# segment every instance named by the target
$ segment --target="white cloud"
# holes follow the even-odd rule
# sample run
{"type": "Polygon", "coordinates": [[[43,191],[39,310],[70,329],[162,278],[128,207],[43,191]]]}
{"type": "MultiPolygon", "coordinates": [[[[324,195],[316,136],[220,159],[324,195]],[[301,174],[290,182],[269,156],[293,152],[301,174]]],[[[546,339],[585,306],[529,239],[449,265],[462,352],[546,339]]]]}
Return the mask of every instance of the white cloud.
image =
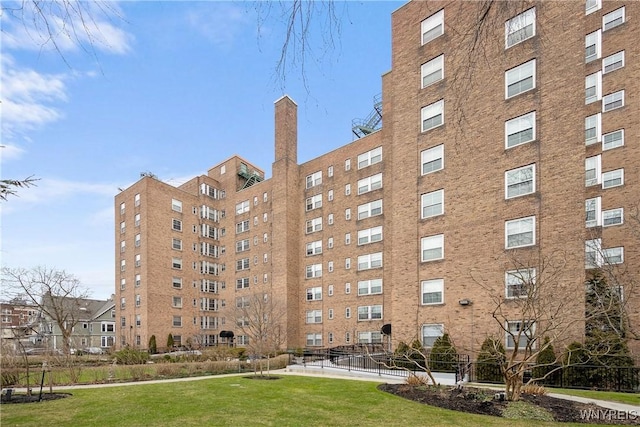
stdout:
{"type": "Polygon", "coordinates": [[[4,144],[0,146],[0,159],[4,161],[5,160],[15,160],[20,158],[24,153],[23,149],[15,145],[8,144],[4,144]]]}
{"type": "Polygon", "coordinates": [[[235,6],[228,3],[220,3],[212,2],[196,8],[189,10],[186,15],[187,22],[191,28],[217,46],[227,48],[232,46],[237,38],[245,33],[250,24],[256,25],[247,14],[245,8],[235,6]]]}

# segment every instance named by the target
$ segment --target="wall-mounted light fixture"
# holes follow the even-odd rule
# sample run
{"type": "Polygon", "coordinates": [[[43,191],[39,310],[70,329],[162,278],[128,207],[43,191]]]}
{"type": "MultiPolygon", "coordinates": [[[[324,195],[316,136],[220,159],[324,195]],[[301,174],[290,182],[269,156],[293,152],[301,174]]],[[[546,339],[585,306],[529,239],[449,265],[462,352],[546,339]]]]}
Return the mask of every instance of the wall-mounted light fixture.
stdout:
{"type": "Polygon", "coordinates": [[[472,304],[472,301],[468,299],[462,299],[458,301],[461,306],[467,306],[472,304]]]}

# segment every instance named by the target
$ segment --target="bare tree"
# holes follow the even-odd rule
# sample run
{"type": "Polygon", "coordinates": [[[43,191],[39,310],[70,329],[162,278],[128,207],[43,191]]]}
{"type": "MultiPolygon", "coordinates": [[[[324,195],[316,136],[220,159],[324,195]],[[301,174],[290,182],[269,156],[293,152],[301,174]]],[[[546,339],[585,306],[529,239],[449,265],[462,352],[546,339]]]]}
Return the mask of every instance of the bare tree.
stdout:
{"type": "Polygon", "coordinates": [[[269,370],[269,363],[271,355],[276,353],[281,347],[285,340],[283,322],[286,312],[284,307],[274,298],[272,293],[262,292],[257,292],[248,296],[237,298],[234,315],[237,327],[241,334],[248,340],[246,347],[251,355],[255,357],[254,371],[257,375],[258,364],[262,377],[263,369],[261,358],[267,357],[267,374],[269,370]]]}
{"type": "Polygon", "coordinates": [[[51,268],[43,267],[37,267],[30,269],[17,268],[13,269],[4,267],[2,271],[2,291],[4,295],[23,296],[38,309],[44,317],[50,319],[59,330],[62,336],[63,354],[70,355],[71,339],[74,328],[86,314],[81,309],[81,301],[89,297],[89,290],[81,284],[79,280],[69,273],[51,268]]]}
{"type": "Polygon", "coordinates": [[[18,189],[31,187],[36,185],[35,182],[39,180],[31,176],[22,180],[18,180],[6,179],[0,180],[0,200],[5,201],[7,200],[9,196],[17,196],[18,189]]]}

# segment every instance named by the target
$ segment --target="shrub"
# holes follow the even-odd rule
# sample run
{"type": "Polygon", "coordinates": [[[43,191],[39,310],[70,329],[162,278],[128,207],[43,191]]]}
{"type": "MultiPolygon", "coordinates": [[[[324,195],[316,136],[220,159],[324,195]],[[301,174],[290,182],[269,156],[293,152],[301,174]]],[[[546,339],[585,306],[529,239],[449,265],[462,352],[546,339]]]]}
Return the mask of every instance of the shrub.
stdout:
{"type": "Polygon", "coordinates": [[[429,361],[429,366],[432,371],[443,372],[455,372],[457,363],[457,352],[450,340],[450,336],[446,333],[437,338],[431,350],[429,361]]]}
{"type": "Polygon", "coordinates": [[[545,337],[543,346],[544,348],[537,354],[536,361],[536,365],[532,370],[532,376],[534,380],[539,379],[537,380],[544,384],[553,384],[553,380],[550,376],[550,372],[559,367],[556,364],[556,355],[553,346],[550,342],[549,337],[545,337]]]}
{"type": "Polygon", "coordinates": [[[128,347],[114,353],[114,358],[115,356],[117,364],[130,365],[142,364],[146,363],[149,358],[149,353],[145,352],[135,349],[128,347]]]}
{"type": "Polygon", "coordinates": [[[502,367],[506,360],[505,351],[504,347],[499,339],[492,337],[487,337],[484,341],[482,345],[476,361],[476,380],[482,382],[503,382],[502,367]]]}
{"type": "Polygon", "coordinates": [[[156,354],[157,352],[157,344],[155,335],[151,335],[149,342],[149,353],[152,354],[156,354]]]}
{"type": "Polygon", "coordinates": [[[169,332],[167,339],[167,351],[171,351],[171,350],[174,346],[175,342],[174,341],[173,335],[170,333],[169,332]]]}

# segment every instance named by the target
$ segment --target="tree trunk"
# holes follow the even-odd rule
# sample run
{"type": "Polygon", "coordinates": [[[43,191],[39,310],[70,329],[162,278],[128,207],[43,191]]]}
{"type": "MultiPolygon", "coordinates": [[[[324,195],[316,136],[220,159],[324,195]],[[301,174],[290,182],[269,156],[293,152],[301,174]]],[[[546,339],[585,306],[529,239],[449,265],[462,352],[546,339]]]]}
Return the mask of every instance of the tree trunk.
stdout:
{"type": "Polygon", "coordinates": [[[505,372],[505,386],[506,384],[505,396],[506,400],[511,401],[516,401],[520,400],[522,384],[523,384],[523,373],[519,371],[513,373],[505,372]]]}

